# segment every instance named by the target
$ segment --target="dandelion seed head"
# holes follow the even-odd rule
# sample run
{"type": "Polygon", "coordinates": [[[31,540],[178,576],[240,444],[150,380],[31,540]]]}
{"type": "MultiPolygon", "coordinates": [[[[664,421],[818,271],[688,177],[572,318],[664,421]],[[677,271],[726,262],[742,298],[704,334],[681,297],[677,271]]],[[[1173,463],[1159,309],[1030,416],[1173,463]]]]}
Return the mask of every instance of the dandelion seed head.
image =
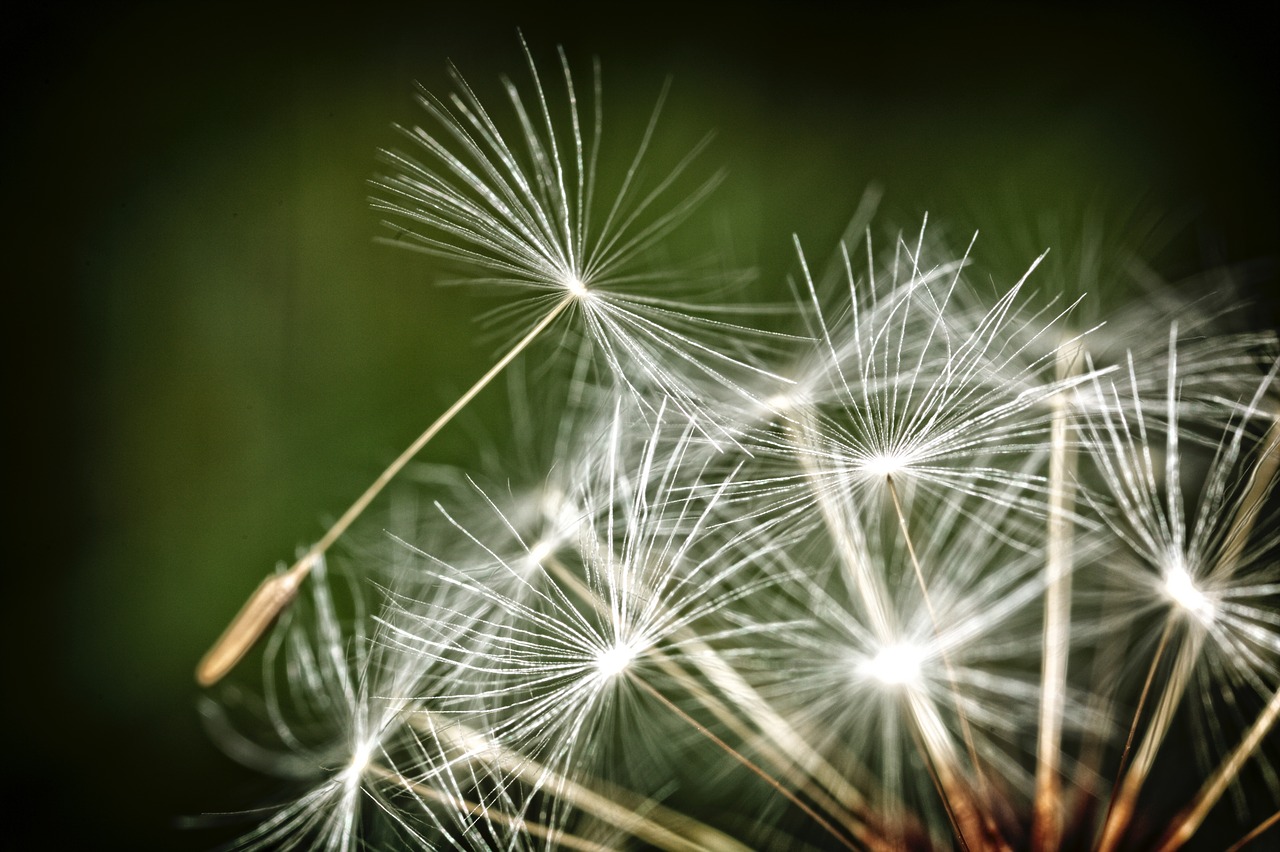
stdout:
{"type": "Polygon", "coordinates": [[[548,487],[540,494],[538,502],[539,507],[544,516],[549,519],[557,519],[568,502],[562,489],[555,487],[548,487]]]}
{"type": "Polygon", "coordinates": [[[1186,569],[1179,564],[1165,572],[1162,590],[1174,603],[1197,619],[1202,624],[1207,626],[1213,621],[1215,614],[1214,604],[1196,584],[1186,569]]]}
{"type": "Polygon", "coordinates": [[[586,299],[590,298],[592,294],[585,283],[575,274],[570,273],[566,275],[563,281],[563,285],[568,293],[578,299],[586,299]]]}
{"type": "Polygon", "coordinates": [[[794,411],[805,403],[805,397],[800,393],[783,391],[767,397],[764,402],[768,409],[777,413],[788,413],[794,411]]]}
{"type": "Polygon", "coordinates": [[[620,642],[601,651],[597,656],[595,664],[597,673],[601,680],[610,680],[624,672],[636,658],[639,654],[639,648],[629,643],[620,642]]]}
{"type": "Polygon", "coordinates": [[[892,687],[904,686],[913,687],[919,684],[921,679],[921,667],[925,654],[924,649],[918,645],[907,642],[884,646],[870,659],[863,662],[858,669],[863,676],[874,680],[885,686],[892,687]]]}
{"type": "Polygon", "coordinates": [[[343,773],[343,778],[348,785],[358,785],[362,778],[371,760],[377,745],[375,740],[370,739],[359,744],[354,750],[350,762],[343,773]]]}
{"type": "Polygon", "coordinates": [[[863,471],[877,477],[888,477],[905,471],[912,461],[909,455],[893,452],[888,452],[869,456],[862,462],[861,467],[863,471]]]}
{"type": "Polygon", "coordinates": [[[539,564],[551,555],[555,550],[556,546],[554,542],[546,539],[543,539],[536,542],[530,547],[528,555],[528,561],[530,565],[539,564]]]}

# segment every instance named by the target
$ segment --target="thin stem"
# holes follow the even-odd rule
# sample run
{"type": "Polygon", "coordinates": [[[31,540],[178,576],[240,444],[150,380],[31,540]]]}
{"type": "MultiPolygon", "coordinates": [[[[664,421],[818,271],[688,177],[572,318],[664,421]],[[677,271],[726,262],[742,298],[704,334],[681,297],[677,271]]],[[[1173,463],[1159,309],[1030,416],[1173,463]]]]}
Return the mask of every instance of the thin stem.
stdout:
{"type": "MultiPolygon", "coordinates": [[[[1073,560],[1071,511],[1075,500],[1073,481],[1076,454],[1067,441],[1070,424],[1070,407],[1065,392],[1054,396],[1050,437],[1048,525],[1047,531],[1045,616],[1042,643],[1042,673],[1036,780],[1032,841],[1035,852],[1053,852],[1060,846],[1063,826],[1063,815],[1060,771],[1062,726],[1064,714],[1071,613],[1071,595],[1073,560]]],[[[1057,352],[1057,379],[1062,380],[1075,373],[1080,351],[1075,347],[1062,347],[1057,352]]]]}
{"type": "Polygon", "coordinates": [[[1224,852],[1238,852],[1252,841],[1260,836],[1270,828],[1280,822],[1280,810],[1278,810],[1249,832],[1224,852]]]}
{"type": "Polygon", "coordinates": [[[280,613],[291,603],[302,583],[325,553],[411,459],[517,356],[525,349],[576,300],[577,294],[571,294],[563,299],[385,469],[315,544],[287,571],[270,576],[262,582],[197,666],[196,679],[201,686],[210,687],[227,674],[259,640],[280,613]]]}
{"type": "MultiPolygon", "coordinates": [[[[1073,808],[1072,825],[1084,825],[1089,821],[1085,814],[1092,815],[1104,800],[1102,769],[1107,748],[1106,724],[1086,725],[1073,782],[1077,794],[1073,808]]],[[[1113,690],[1109,686],[1111,674],[1123,668],[1123,663],[1130,641],[1129,630],[1115,630],[1110,640],[1097,648],[1090,666],[1089,703],[1083,717],[1087,719],[1113,718],[1116,698],[1113,690]]],[[[1127,628],[1133,626],[1129,620],[1117,618],[1116,609],[1122,605],[1119,595],[1107,593],[1107,588],[1116,581],[1109,573],[1103,576],[1102,612],[1101,623],[1118,620],[1127,628]]],[[[1105,796],[1109,796],[1114,788],[1106,788],[1105,796]]]]}
{"type": "Polygon", "coordinates": [[[1276,689],[1266,706],[1237,747],[1205,782],[1193,803],[1180,816],[1166,834],[1166,839],[1159,848],[1159,852],[1173,852],[1181,847],[1197,830],[1209,812],[1235,778],[1246,761],[1251,758],[1280,715],[1280,689],[1276,689]]]}
{"type": "Polygon", "coordinates": [[[854,852],[858,849],[824,818],[798,797],[747,757],[738,751],[676,705],[643,679],[627,673],[633,682],[722,750],[759,777],[800,809],[831,836],[846,848],[854,852]]]}
{"type": "Polygon", "coordinates": [[[1224,548],[1211,573],[1215,576],[1231,576],[1237,568],[1246,543],[1258,518],[1258,509],[1270,491],[1272,481],[1280,470],[1280,411],[1263,439],[1259,455],[1252,472],[1249,489],[1239,503],[1230,527],[1224,539],[1224,548]]]}
{"type": "Polygon", "coordinates": [[[865,798],[852,783],[809,745],[808,741],[768,704],[742,676],[712,648],[686,630],[677,633],[676,638],[689,653],[689,663],[732,700],[734,706],[755,725],[755,732],[715,698],[702,690],[695,690],[692,683],[684,685],[704,706],[745,741],[754,741],[754,749],[780,773],[787,774],[798,771],[810,779],[804,790],[823,809],[837,818],[855,839],[873,849],[885,848],[886,839],[870,832],[884,830],[875,826],[881,823],[865,798]]]}
{"type": "Polygon", "coordinates": [[[942,782],[934,765],[934,761],[929,749],[925,746],[918,726],[910,723],[908,727],[925,769],[938,795],[954,835],[960,846],[962,852],[970,852],[970,848],[948,794],[946,785],[942,782]]]}
{"type": "Polygon", "coordinates": [[[822,787],[805,767],[786,757],[765,734],[762,742],[759,730],[745,723],[722,702],[706,690],[683,666],[660,649],[655,648],[650,652],[659,669],[673,678],[705,709],[744,741],[753,743],[753,748],[773,769],[782,779],[794,782],[804,781],[802,790],[821,808],[836,819],[854,839],[871,849],[890,849],[886,840],[871,833],[870,827],[838,802],[822,787]]]}
{"type": "MultiPolygon", "coordinates": [[[[963,709],[957,676],[941,639],[941,626],[929,594],[927,585],[914,547],[898,492],[892,476],[886,475],[885,479],[907,550],[938,645],[938,652],[947,676],[952,698],[960,724],[963,740],[978,781],[979,789],[984,801],[989,801],[989,792],[979,759],[969,720],[963,709]]],[[[991,819],[984,819],[987,829],[997,841],[997,845],[1002,845],[991,819]]],[[[953,788],[952,795],[965,795],[953,788]]],[[[974,817],[981,818],[975,812],[974,817]]]]}
{"type": "Polygon", "coordinates": [[[1128,804],[1117,807],[1117,803],[1128,798],[1121,790],[1122,782],[1127,786],[1126,771],[1132,747],[1155,675],[1173,630],[1175,621],[1168,619],[1148,670],[1130,726],[1103,822],[1102,835],[1096,848],[1100,852],[1108,852],[1117,844],[1121,832],[1127,823],[1132,804],[1128,804]]]}

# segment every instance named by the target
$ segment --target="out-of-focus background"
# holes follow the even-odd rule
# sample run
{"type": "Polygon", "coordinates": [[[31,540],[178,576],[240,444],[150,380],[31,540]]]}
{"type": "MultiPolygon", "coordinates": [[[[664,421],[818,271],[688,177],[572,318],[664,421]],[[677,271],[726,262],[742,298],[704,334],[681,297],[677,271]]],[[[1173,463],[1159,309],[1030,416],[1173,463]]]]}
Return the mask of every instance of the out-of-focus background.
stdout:
{"type": "MultiPolygon", "coordinates": [[[[366,203],[378,148],[400,143],[390,125],[423,118],[411,99],[413,80],[443,92],[450,58],[488,101],[500,102],[499,73],[526,80],[517,27],[547,69],[561,43],[583,79],[594,54],[603,64],[606,131],[641,125],[669,74],[674,82],[659,138],[676,153],[715,130],[703,167],[727,166],[729,178],[707,205],[724,251],[759,270],[758,294],[767,295],[795,267],[792,232],[818,257],[829,252],[868,183],[884,187],[886,219],[913,228],[923,213],[959,243],[981,228],[978,250],[1015,273],[1045,247],[1067,259],[1085,232],[1145,244],[1153,268],[1175,280],[1219,264],[1239,264],[1257,325],[1274,322],[1278,182],[1273,30],[1242,8],[1155,3],[1108,9],[988,3],[873,6],[768,2],[709,10],[697,4],[461,4],[370,1],[337,10],[326,4],[47,4],[7,20],[3,35],[7,453],[4,621],[9,648],[6,698],[11,848],[207,849],[232,831],[202,815],[252,806],[269,787],[221,755],[199,726],[194,663],[267,570],[310,541],[488,362],[501,345],[472,322],[494,299],[438,286],[429,259],[373,242],[382,231],[366,203]]],[[[428,452],[429,459],[468,458],[469,431],[451,429],[428,452]]]]}

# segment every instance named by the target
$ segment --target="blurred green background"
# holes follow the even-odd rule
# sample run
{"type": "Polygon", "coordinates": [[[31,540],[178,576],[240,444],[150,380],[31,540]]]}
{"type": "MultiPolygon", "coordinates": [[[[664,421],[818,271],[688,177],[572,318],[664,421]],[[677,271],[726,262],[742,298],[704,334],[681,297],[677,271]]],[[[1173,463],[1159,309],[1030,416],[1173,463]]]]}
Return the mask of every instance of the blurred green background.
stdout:
{"type": "MultiPolygon", "coordinates": [[[[1066,259],[1082,221],[1151,245],[1154,267],[1175,279],[1219,263],[1248,263],[1257,324],[1275,322],[1274,276],[1265,264],[1277,251],[1274,42],[1261,18],[1230,7],[1169,4],[1101,9],[997,3],[880,6],[764,3],[751,6],[517,4],[361,3],[344,8],[266,4],[47,4],[5,25],[5,120],[6,270],[10,473],[5,623],[10,640],[10,801],[51,809],[56,820],[17,819],[10,848],[206,849],[229,836],[226,826],[188,827],[188,816],[252,806],[268,788],[224,758],[200,730],[192,666],[264,573],[312,539],[490,360],[501,340],[480,335],[472,319],[494,300],[436,286],[428,259],[372,242],[381,231],[366,204],[377,147],[398,144],[390,122],[418,122],[411,82],[444,92],[448,58],[493,102],[498,74],[524,75],[515,29],[521,27],[545,68],[561,43],[582,76],[596,54],[604,67],[606,129],[644,119],[668,74],[675,78],[662,143],[677,152],[713,129],[718,136],[702,163],[729,169],[706,214],[739,261],[758,267],[763,295],[794,267],[791,232],[824,258],[869,182],[884,186],[886,218],[910,227],[925,213],[958,240],[980,227],[979,250],[1023,266],[1046,245],[1066,259]]],[[[450,429],[428,452],[429,459],[467,458],[468,429],[450,429]]]]}

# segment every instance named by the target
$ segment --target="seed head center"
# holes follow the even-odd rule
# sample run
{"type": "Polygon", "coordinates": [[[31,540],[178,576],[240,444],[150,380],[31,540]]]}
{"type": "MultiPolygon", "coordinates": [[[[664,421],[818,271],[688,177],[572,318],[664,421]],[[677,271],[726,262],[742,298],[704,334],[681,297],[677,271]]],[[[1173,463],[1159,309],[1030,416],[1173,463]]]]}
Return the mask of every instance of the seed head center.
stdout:
{"type": "Polygon", "coordinates": [[[888,452],[868,457],[863,464],[863,469],[868,473],[878,477],[888,477],[904,470],[911,461],[908,457],[899,453],[888,452]]]}
{"type": "Polygon", "coordinates": [[[887,686],[911,686],[919,683],[921,678],[921,667],[924,657],[924,650],[919,646],[909,643],[899,643],[881,648],[876,655],[862,664],[861,669],[862,674],[887,686]]]}
{"type": "Polygon", "coordinates": [[[373,740],[360,743],[354,750],[351,759],[343,774],[346,783],[350,785],[355,786],[359,784],[373,756],[377,743],[373,740]]]}
{"type": "Polygon", "coordinates": [[[638,649],[629,644],[623,643],[618,643],[598,653],[595,665],[600,679],[609,680],[624,672],[638,655],[638,649]]]}
{"type": "Polygon", "coordinates": [[[539,564],[550,556],[555,552],[556,546],[554,541],[546,539],[540,539],[533,544],[529,549],[528,560],[530,564],[539,564]]]}
{"type": "Polygon", "coordinates": [[[1192,615],[1203,624],[1207,625],[1213,620],[1215,612],[1214,604],[1196,584],[1185,567],[1177,566],[1167,572],[1164,579],[1163,591],[1173,602],[1192,615]]]}

